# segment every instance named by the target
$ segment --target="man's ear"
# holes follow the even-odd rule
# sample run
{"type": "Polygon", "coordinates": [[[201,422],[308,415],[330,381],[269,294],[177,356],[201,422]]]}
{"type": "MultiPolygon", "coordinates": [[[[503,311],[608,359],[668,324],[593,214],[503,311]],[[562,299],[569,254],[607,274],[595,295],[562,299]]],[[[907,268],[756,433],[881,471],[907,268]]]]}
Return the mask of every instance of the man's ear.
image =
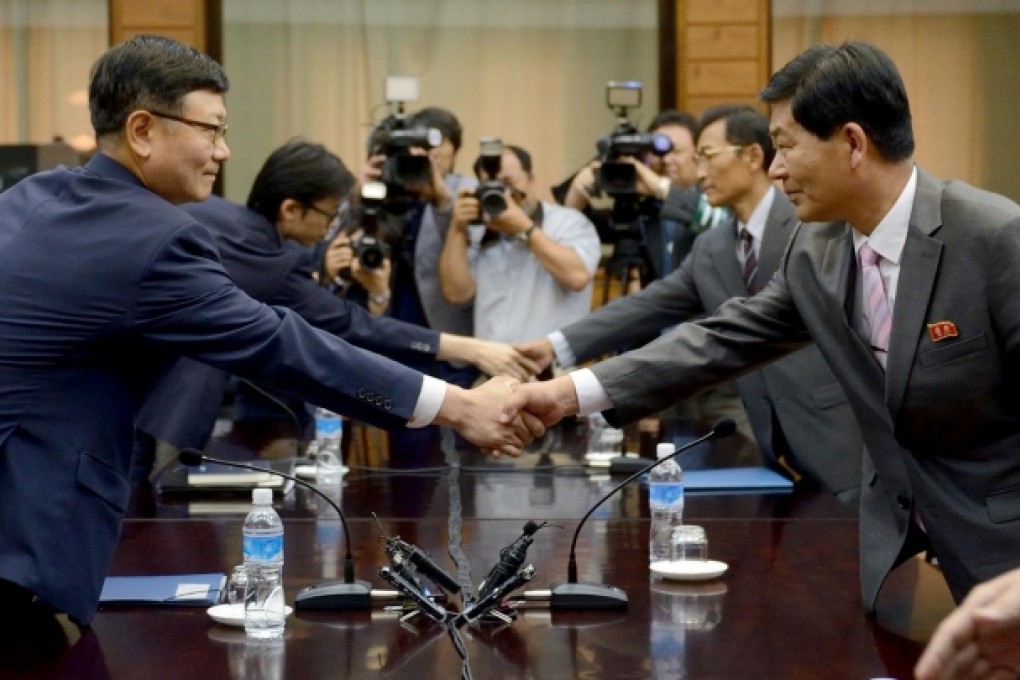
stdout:
{"type": "Polygon", "coordinates": [[[750,162],[752,170],[763,167],[764,163],[764,152],[760,144],[756,143],[752,143],[745,147],[743,153],[744,157],[750,162]]]}
{"type": "Polygon", "coordinates": [[[870,143],[866,133],[860,125],[854,122],[845,123],[841,132],[848,149],[851,167],[857,168],[864,160],[866,154],[870,143]]]}
{"type": "Polygon", "coordinates": [[[278,211],[278,220],[287,222],[296,220],[301,218],[306,211],[306,207],[300,202],[292,198],[285,198],[280,204],[278,211]]]}
{"type": "Polygon", "coordinates": [[[155,130],[156,122],[155,117],[143,110],[135,110],[127,118],[124,128],[124,138],[125,142],[135,156],[147,160],[152,154],[152,146],[154,135],[159,133],[155,130]]]}

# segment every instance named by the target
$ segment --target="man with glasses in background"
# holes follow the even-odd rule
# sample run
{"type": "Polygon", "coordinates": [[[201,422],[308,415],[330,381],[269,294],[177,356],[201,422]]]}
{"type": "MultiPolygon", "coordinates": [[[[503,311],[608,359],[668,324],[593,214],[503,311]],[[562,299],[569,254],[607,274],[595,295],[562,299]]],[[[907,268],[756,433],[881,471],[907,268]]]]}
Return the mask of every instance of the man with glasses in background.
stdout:
{"type": "MultiPolygon", "coordinates": [[[[591,360],[621,345],[637,346],[656,338],[662,329],[712,312],[729,298],[753,295],[774,274],[797,220],[792,204],[772,184],[766,172],[774,154],[767,116],[748,106],[718,106],[703,113],[696,147],[697,172],[702,192],[713,206],[727,208],[735,217],[698,237],[691,254],[675,272],[633,295],[616,300],[546,338],[518,347],[543,367],[555,360],[565,366],[591,360]]],[[[803,487],[824,489],[852,506],[859,496],[862,443],[846,398],[815,346],[810,346],[735,381],[766,465],[799,481],[803,487]],[[827,447],[817,445],[835,431],[842,435],[827,447]]]]}

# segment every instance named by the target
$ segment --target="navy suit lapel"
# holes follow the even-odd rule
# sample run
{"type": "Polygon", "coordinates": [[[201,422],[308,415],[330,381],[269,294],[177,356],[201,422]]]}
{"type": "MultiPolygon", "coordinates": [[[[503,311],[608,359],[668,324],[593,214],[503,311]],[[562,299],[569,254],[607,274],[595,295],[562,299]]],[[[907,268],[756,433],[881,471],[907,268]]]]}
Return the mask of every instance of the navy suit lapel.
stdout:
{"type": "Polygon", "coordinates": [[[901,263],[894,309],[887,368],[888,404],[894,418],[903,398],[913,364],[933,292],[942,252],[942,244],[930,236],[942,226],[941,203],[942,188],[934,178],[918,169],[918,182],[901,263]]]}

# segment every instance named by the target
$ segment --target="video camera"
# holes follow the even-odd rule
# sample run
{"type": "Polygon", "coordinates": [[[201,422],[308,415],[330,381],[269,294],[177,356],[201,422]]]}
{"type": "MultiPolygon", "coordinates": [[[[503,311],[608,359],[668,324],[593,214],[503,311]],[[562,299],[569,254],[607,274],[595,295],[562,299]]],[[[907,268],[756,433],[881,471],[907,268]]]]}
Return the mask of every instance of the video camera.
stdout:
{"type": "Polygon", "coordinates": [[[628,110],[640,106],[642,87],[639,81],[612,81],[607,83],[606,96],[607,107],[616,112],[618,119],[617,125],[609,136],[600,138],[596,143],[597,157],[601,163],[597,177],[598,189],[615,198],[636,196],[636,170],[633,165],[619,159],[628,156],[640,158],[649,152],[661,156],[672,150],[672,143],[669,137],[663,134],[641,133],[628,117],[628,110]]]}
{"type": "Polygon", "coordinates": [[[391,200],[400,198],[413,186],[426,184],[431,181],[430,159],[424,155],[413,154],[411,150],[417,148],[429,150],[442,143],[442,133],[434,128],[408,127],[404,106],[406,102],[418,99],[419,87],[417,78],[409,77],[389,76],[386,81],[386,100],[391,112],[388,116],[375,125],[370,135],[370,155],[386,155],[382,168],[382,180],[387,186],[387,194],[391,200]]]}

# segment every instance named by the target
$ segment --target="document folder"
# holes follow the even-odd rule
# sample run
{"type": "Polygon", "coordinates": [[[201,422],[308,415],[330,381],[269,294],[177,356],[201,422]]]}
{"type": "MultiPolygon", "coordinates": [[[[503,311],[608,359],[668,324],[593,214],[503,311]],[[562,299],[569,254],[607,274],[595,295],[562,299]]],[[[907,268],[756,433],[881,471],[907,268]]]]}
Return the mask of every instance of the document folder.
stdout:
{"type": "Polygon", "coordinates": [[[793,490],[793,482],[776,472],[764,467],[737,467],[733,468],[724,468],[684,470],[684,480],[685,492],[727,493],[752,492],[788,492],[793,490]]]}
{"type": "Polygon", "coordinates": [[[100,597],[100,603],[106,605],[136,606],[141,605],[176,606],[210,606],[218,603],[226,581],[226,576],[221,573],[199,573],[193,574],[158,575],[150,576],[111,576],[106,578],[100,597]]]}

